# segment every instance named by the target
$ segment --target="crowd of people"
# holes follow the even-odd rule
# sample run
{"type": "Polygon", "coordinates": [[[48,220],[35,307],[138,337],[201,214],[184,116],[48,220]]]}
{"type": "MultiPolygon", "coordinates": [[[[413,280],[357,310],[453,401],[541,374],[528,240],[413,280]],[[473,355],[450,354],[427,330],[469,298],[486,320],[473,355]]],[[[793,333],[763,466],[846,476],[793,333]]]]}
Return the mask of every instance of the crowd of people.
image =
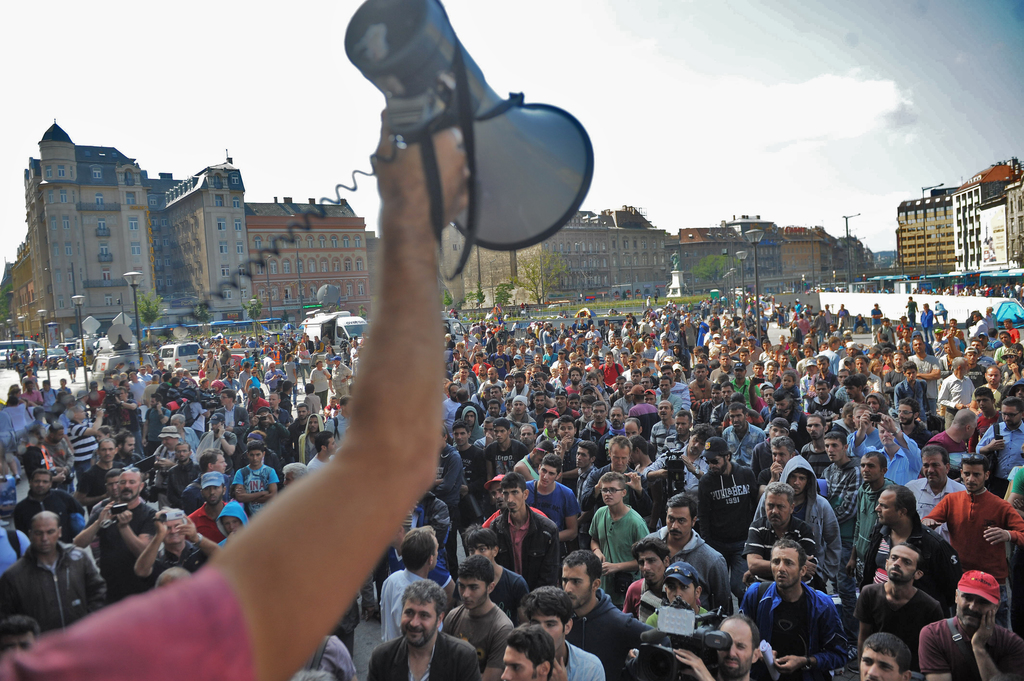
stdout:
{"type": "MultiPolygon", "coordinates": [[[[669,657],[697,679],[825,679],[849,665],[868,679],[997,679],[1024,669],[1024,562],[1024,467],[1019,345],[955,327],[931,343],[911,320],[895,329],[884,318],[867,347],[846,338],[811,309],[795,310],[800,337],[771,345],[756,319],[710,301],[688,308],[666,307],[615,320],[536,321],[514,333],[501,324],[472,323],[466,338],[445,338],[443,377],[436,312],[436,256],[421,245],[433,236],[417,144],[379,164],[385,276],[368,342],[343,357],[314,339],[288,339],[236,354],[226,342],[210,347],[198,376],[183,368],[105,373],[91,389],[26,407],[21,428],[11,421],[3,461],[30,483],[0,546],[0,648],[0,676],[39,678],[352,679],[353,632],[361,619],[380,619],[382,640],[369,658],[369,679],[550,680],[651,679],[651,642],[669,646],[669,657]],[[718,630],[707,651],[680,644],[679,611],[718,630]]],[[[466,204],[458,134],[435,136],[449,217],[466,204]]],[[[16,385],[4,413],[22,399],[16,385]]]]}

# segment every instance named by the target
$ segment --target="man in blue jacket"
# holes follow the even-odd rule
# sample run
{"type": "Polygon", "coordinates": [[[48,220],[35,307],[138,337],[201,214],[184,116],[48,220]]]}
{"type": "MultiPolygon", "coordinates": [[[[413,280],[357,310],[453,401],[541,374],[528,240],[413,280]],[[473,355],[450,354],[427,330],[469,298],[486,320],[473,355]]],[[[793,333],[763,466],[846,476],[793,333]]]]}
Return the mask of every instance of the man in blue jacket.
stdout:
{"type": "MultiPolygon", "coordinates": [[[[825,594],[807,587],[801,582],[801,574],[806,563],[806,553],[800,544],[790,539],[782,539],[774,544],[771,554],[773,582],[752,585],[745,593],[740,606],[741,611],[756,622],[762,638],[772,646],[772,664],[781,674],[780,681],[824,681],[831,678],[830,670],[841,668],[849,659],[847,645],[838,613],[831,598],[825,594]]],[[[751,677],[758,681],[769,679],[768,668],[758,666],[751,670],[751,677]]]]}
{"type": "Polygon", "coordinates": [[[562,588],[572,599],[574,611],[571,628],[565,636],[567,642],[598,657],[603,665],[607,681],[617,681],[623,678],[628,651],[641,646],[640,634],[651,628],[615,607],[610,599],[601,588],[602,564],[599,558],[590,550],[577,550],[567,556],[562,563],[562,588]]]}

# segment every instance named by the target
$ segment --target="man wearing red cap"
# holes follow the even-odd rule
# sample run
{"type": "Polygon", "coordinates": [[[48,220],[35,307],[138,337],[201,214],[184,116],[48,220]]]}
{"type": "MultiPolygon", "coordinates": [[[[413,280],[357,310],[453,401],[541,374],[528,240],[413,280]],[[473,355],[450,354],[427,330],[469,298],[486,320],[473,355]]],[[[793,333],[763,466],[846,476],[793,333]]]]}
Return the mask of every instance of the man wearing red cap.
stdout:
{"type": "Polygon", "coordinates": [[[1019,636],[995,623],[995,617],[1000,601],[1000,586],[998,581],[988,573],[973,570],[965,573],[958,584],[956,614],[954,618],[935,622],[925,627],[920,635],[919,658],[921,671],[928,681],[944,681],[976,679],[988,681],[1001,672],[1014,673],[1024,668],[1024,641],[1019,636]]]}

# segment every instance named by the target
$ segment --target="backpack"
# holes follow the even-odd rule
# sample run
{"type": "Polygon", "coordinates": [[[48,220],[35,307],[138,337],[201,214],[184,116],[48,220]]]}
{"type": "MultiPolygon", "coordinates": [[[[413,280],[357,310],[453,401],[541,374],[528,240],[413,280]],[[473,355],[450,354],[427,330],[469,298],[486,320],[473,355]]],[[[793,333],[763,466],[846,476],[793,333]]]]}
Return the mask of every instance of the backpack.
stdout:
{"type": "Polygon", "coordinates": [[[6,532],[8,541],[10,545],[14,550],[16,555],[16,559],[20,558],[22,554],[21,550],[20,541],[17,535],[17,530],[7,529],[6,532]]]}

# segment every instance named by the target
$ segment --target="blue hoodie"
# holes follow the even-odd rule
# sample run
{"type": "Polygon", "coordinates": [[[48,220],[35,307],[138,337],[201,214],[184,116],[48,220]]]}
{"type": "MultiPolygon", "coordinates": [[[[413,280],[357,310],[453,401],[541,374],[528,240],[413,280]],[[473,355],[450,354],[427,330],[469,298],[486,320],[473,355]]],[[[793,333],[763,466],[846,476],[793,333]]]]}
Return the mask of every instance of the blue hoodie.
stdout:
{"type": "Polygon", "coordinates": [[[596,593],[597,605],[584,617],[573,616],[573,627],[566,636],[566,641],[598,657],[605,669],[605,676],[608,681],[617,681],[622,678],[628,651],[641,645],[640,635],[651,628],[614,606],[609,596],[600,589],[596,593]]]}
{"type": "Polygon", "coordinates": [[[241,504],[234,500],[227,502],[218,517],[217,522],[218,529],[225,535],[225,539],[218,544],[223,547],[227,541],[228,533],[221,522],[221,518],[228,516],[234,517],[241,520],[243,526],[248,524],[248,518],[241,504]]]}

